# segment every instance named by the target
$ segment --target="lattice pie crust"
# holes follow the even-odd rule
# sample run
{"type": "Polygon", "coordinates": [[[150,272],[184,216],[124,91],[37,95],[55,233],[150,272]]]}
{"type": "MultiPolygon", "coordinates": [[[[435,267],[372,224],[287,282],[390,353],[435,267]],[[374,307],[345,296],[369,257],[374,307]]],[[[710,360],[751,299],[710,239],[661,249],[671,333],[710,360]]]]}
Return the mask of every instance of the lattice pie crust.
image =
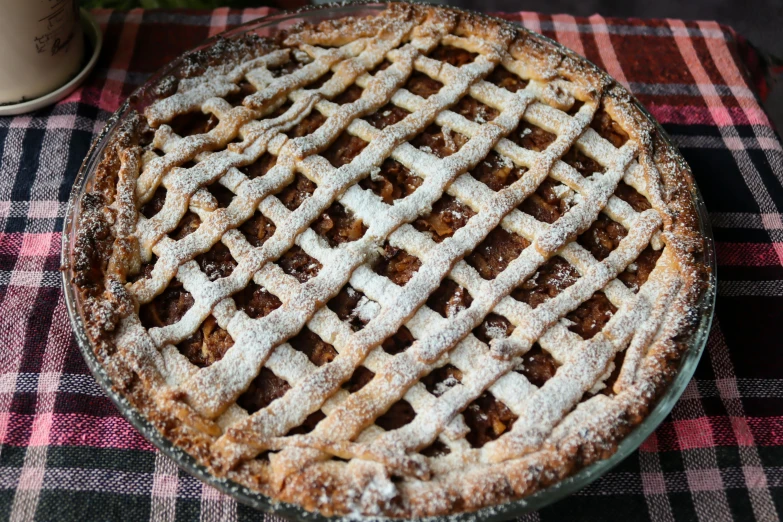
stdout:
{"type": "Polygon", "coordinates": [[[324,513],[412,517],[468,511],[522,497],[614,452],[617,442],[641,419],[670,378],[697,314],[694,305],[703,289],[706,270],[697,260],[703,244],[691,198],[692,181],[680,158],[616,83],[581,59],[496,20],[443,8],[392,4],[381,16],[298,26],[269,39],[248,35],[191,55],[180,72],[159,82],[153,104],[127,117],[107,148],[87,194],[83,197],[73,267],[81,305],[96,352],[119,391],[167,437],[213,471],[269,496],[324,513]]]}

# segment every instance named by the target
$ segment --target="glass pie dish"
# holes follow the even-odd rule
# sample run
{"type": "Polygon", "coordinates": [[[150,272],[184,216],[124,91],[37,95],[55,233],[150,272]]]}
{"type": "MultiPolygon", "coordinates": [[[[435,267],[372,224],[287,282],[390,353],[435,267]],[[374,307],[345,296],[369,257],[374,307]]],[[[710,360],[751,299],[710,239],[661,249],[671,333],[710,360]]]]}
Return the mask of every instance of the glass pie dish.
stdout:
{"type": "MultiPolygon", "coordinates": [[[[157,447],[184,469],[198,478],[245,503],[259,509],[299,519],[326,518],[299,507],[274,500],[228,479],[216,477],[187,453],[162,436],[155,427],[114,388],[110,378],[96,356],[86,330],[85,321],[78,295],[71,283],[76,234],[81,216],[80,200],[94,182],[97,167],[110,140],[119,130],[120,123],[133,110],[140,112],[156,100],[161,82],[184,66],[186,55],[214,45],[215,39],[210,39],[171,63],[131,95],[112,117],[90,150],[74,185],[67,211],[63,237],[63,281],[67,307],[80,349],[96,379],[128,420],[157,447]]],[[[586,467],[553,485],[521,499],[474,512],[456,514],[445,518],[466,519],[504,519],[540,508],[585,486],[605,473],[636,449],[670,411],[692,376],[706,342],[714,309],[715,267],[711,233],[703,201],[693,183],[692,197],[698,216],[700,232],[706,240],[701,262],[711,269],[708,288],[703,294],[697,308],[699,315],[697,324],[680,359],[678,372],[650,412],[636,428],[619,442],[615,453],[586,467]]],[[[363,5],[333,6],[271,16],[248,23],[221,34],[226,39],[238,38],[248,33],[267,36],[303,21],[313,23],[349,16],[364,16],[377,13],[385,8],[385,4],[361,4],[363,5]]],[[[636,102],[637,107],[653,124],[657,125],[649,114],[636,102]]],[[[572,52],[553,42],[561,52],[573,56],[572,52]]],[[[660,126],[657,131],[671,144],[660,126]]],[[[685,163],[679,166],[687,170],[685,163]]]]}

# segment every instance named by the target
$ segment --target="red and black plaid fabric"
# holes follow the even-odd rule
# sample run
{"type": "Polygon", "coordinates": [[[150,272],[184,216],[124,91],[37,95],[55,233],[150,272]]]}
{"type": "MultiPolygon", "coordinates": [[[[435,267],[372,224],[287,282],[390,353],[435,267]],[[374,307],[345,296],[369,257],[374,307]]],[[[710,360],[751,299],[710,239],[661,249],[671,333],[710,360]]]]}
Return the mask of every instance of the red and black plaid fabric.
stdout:
{"type": "MultiPolygon", "coordinates": [[[[757,89],[745,65],[757,62],[751,48],[730,29],[712,22],[648,21],[523,14],[503,15],[556,39],[598,64],[631,89],[671,134],[692,167],[708,207],[716,239],[719,274],[717,314],[705,353],[694,378],[672,413],[640,449],[612,471],[578,493],[523,519],[660,520],[777,520],[783,511],[783,154],[780,141],[758,101],[757,89]]],[[[65,311],[58,267],[64,210],[73,180],[90,144],[112,111],[157,68],[214,33],[267,13],[267,9],[236,11],[222,9],[209,12],[162,11],[94,12],[105,33],[105,47],[95,72],[81,89],[57,105],[26,116],[0,119],[0,439],[0,517],[13,520],[254,520],[263,517],[177,469],[174,463],[160,454],[124,420],[92,378],[76,346],[65,311]]]]}

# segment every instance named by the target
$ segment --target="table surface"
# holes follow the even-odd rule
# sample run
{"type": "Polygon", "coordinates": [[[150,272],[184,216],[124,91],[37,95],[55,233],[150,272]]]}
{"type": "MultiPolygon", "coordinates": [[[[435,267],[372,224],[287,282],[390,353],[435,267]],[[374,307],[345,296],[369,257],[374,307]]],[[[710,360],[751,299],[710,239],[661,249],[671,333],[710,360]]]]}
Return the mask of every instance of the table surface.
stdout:
{"type": "MultiPolygon", "coordinates": [[[[783,512],[783,303],[783,149],[757,99],[755,56],[742,37],[713,22],[605,19],[518,13],[505,16],[558,40],[594,62],[632,90],[671,135],[690,164],[705,199],[715,233],[719,278],[717,312],[706,350],[694,378],[668,418],[640,448],[615,469],[573,496],[526,517],[530,520],[590,519],[599,520],[777,520],[783,512]]],[[[105,45],[97,68],[82,88],[55,106],[25,116],[0,118],[0,333],[5,344],[0,356],[0,517],[15,520],[255,520],[262,516],[185,474],[147,443],[121,416],[91,377],[75,344],[65,310],[59,275],[59,249],[65,206],[73,180],[93,138],[125,97],[157,68],[210,35],[269,12],[264,8],[251,10],[94,12],[105,33],[105,45]]]]}
{"type": "MultiPolygon", "coordinates": [[[[655,0],[624,0],[620,2],[613,0],[527,0],[523,6],[528,10],[555,14],[565,12],[579,16],[588,16],[596,12],[606,16],[630,18],[678,18],[690,20],[703,19],[712,19],[730,26],[744,36],[763,52],[783,58],[783,40],[780,36],[780,29],[783,25],[783,3],[779,0],[751,0],[747,2],[728,0],[655,0]]],[[[450,5],[487,12],[518,10],[520,5],[519,0],[441,0],[450,5]]],[[[769,94],[764,99],[764,107],[777,129],[783,129],[783,80],[770,84],[769,94]]]]}

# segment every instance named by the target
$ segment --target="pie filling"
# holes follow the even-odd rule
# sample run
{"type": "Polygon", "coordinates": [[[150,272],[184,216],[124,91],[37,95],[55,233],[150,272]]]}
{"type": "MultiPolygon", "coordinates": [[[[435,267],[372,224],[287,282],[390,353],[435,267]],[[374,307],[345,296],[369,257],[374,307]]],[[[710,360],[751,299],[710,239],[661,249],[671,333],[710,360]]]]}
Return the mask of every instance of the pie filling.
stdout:
{"type": "Polygon", "coordinates": [[[498,22],[448,9],[392,4],[386,16],[300,25],[269,38],[246,36],[191,55],[179,74],[160,81],[154,102],[143,115],[129,115],[108,148],[84,199],[72,269],[97,357],[108,367],[117,388],[166,436],[213,470],[264,494],[330,515],[351,513],[413,517],[469,511],[522,497],[614,451],[618,440],[642,419],[673,374],[695,316],[692,308],[703,289],[707,271],[698,261],[700,244],[689,178],[677,156],[629,102],[622,88],[537,37],[518,34],[498,22]]]}

